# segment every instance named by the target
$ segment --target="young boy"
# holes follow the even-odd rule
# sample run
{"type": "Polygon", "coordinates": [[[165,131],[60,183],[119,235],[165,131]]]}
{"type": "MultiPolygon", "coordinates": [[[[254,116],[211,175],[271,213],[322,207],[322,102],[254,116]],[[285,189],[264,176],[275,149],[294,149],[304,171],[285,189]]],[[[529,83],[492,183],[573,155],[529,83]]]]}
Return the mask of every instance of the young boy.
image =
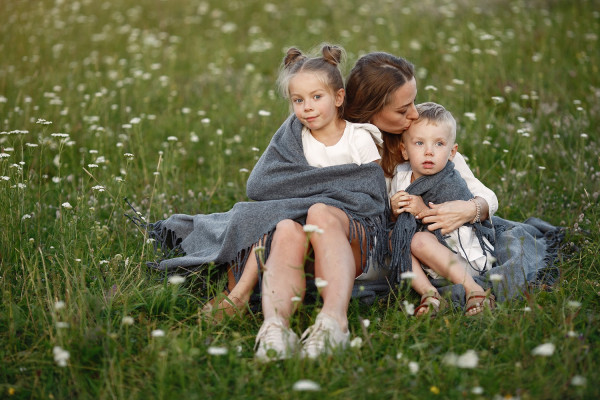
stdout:
{"type": "MultiPolygon", "coordinates": [[[[458,146],[455,142],[456,134],[456,123],[450,112],[440,105],[433,103],[425,103],[417,105],[419,117],[402,136],[401,149],[402,155],[408,162],[398,165],[392,185],[392,193],[399,191],[403,193],[401,200],[409,203],[401,211],[406,214],[400,214],[392,239],[393,247],[400,249],[399,254],[404,247],[398,240],[402,235],[409,236],[412,232],[406,233],[406,224],[410,225],[414,219],[409,214],[416,215],[426,206],[424,201],[438,200],[468,200],[473,197],[466,186],[465,182],[455,170],[451,161],[456,153],[458,146]]],[[[409,262],[415,275],[412,281],[412,288],[421,295],[421,303],[416,309],[414,315],[418,316],[428,313],[435,314],[444,304],[436,288],[431,284],[424,271],[434,278],[443,277],[456,284],[463,284],[467,295],[466,315],[474,315],[480,313],[486,306],[492,308],[495,298],[474,281],[473,276],[484,272],[492,266],[488,264],[486,253],[494,252],[490,242],[477,232],[483,230],[479,222],[479,212],[473,222],[457,229],[444,237],[424,229],[415,233],[410,242],[410,262],[405,257],[402,269],[407,271],[409,262]],[[480,244],[481,237],[484,249],[480,244]]]]}

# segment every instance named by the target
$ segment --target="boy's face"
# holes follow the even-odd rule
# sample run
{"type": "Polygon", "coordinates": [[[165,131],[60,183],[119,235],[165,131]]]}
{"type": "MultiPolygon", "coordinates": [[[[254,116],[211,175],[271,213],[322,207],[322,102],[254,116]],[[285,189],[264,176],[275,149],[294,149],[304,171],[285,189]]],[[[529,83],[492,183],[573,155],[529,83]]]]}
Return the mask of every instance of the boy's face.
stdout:
{"type": "Polygon", "coordinates": [[[409,161],[415,179],[425,175],[432,175],[442,170],[446,165],[448,160],[452,160],[457,150],[458,145],[451,140],[451,130],[448,126],[441,124],[436,126],[425,121],[422,121],[417,123],[413,123],[410,127],[403,135],[401,149],[403,157],[409,161]]]}

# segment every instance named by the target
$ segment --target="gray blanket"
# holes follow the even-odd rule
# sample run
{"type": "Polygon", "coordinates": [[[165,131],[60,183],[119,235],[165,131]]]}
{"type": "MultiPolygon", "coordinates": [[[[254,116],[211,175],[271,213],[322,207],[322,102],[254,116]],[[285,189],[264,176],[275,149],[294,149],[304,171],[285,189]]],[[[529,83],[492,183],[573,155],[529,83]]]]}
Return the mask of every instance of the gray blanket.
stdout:
{"type": "Polygon", "coordinates": [[[322,168],[310,167],[304,156],[301,137],[302,124],[293,114],[279,128],[251,173],[247,182],[247,195],[253,201],[236,203],[231,210],[223,213],[190,215],[176,214],[166,219],[149,225],[149,234],[164,251],[176,250],[154,267],[169,272],[179,269],[194,270],[211,263],[219,265],[236,265],[236,278],[240,275],[251,247],[258,243],[264,244],[268,255],[270,240],[277,223],[285,219],[292,219],[304,224],[309,207],[319,202],[336,207],[346,212],[351,222],[350,239],[357,237],[366,241],[367,256],[382,260],[385,255],[387,208],[388,202],[384,175],[381,168],[375,163],[361,165],[347,164],[322,168]]]}

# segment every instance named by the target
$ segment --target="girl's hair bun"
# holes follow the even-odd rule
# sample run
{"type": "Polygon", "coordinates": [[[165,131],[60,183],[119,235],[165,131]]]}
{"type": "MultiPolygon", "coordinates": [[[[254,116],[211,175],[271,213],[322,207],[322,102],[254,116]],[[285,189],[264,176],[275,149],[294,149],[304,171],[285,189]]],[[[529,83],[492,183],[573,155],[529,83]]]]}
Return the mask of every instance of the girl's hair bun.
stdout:
{"type": "Polygon", "coordinates": [[[329,63],[335,66],[341,63],[343,55],[343,49],[337,46],[333,45],[323,45],[321,50],[324,60],[329,63]]]}
{"type": "Polygon", "coordinates": [[[292,47],[288,49],[288,50],[283,62],[284,68],[288,68],[295,63],[306,58],[300,50],[294,47],[292,47]]]}

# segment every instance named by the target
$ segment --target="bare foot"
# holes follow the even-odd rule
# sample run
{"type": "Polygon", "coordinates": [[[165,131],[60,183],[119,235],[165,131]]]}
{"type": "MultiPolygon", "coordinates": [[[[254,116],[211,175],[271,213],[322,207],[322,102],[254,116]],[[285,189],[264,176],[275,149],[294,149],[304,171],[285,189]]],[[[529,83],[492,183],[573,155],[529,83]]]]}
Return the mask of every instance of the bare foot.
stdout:
{"type": "Polygon", "coordinates": [[[241,299],[236,296],[228,295],[226,291],[208,301],[203,307],[201,311],[203,315],[212,319],[220,323],[225,317],[242,316],[247,312],[248,299],[241,299]],[[214,304],[218,301],[218,304],[214,304]]]}

